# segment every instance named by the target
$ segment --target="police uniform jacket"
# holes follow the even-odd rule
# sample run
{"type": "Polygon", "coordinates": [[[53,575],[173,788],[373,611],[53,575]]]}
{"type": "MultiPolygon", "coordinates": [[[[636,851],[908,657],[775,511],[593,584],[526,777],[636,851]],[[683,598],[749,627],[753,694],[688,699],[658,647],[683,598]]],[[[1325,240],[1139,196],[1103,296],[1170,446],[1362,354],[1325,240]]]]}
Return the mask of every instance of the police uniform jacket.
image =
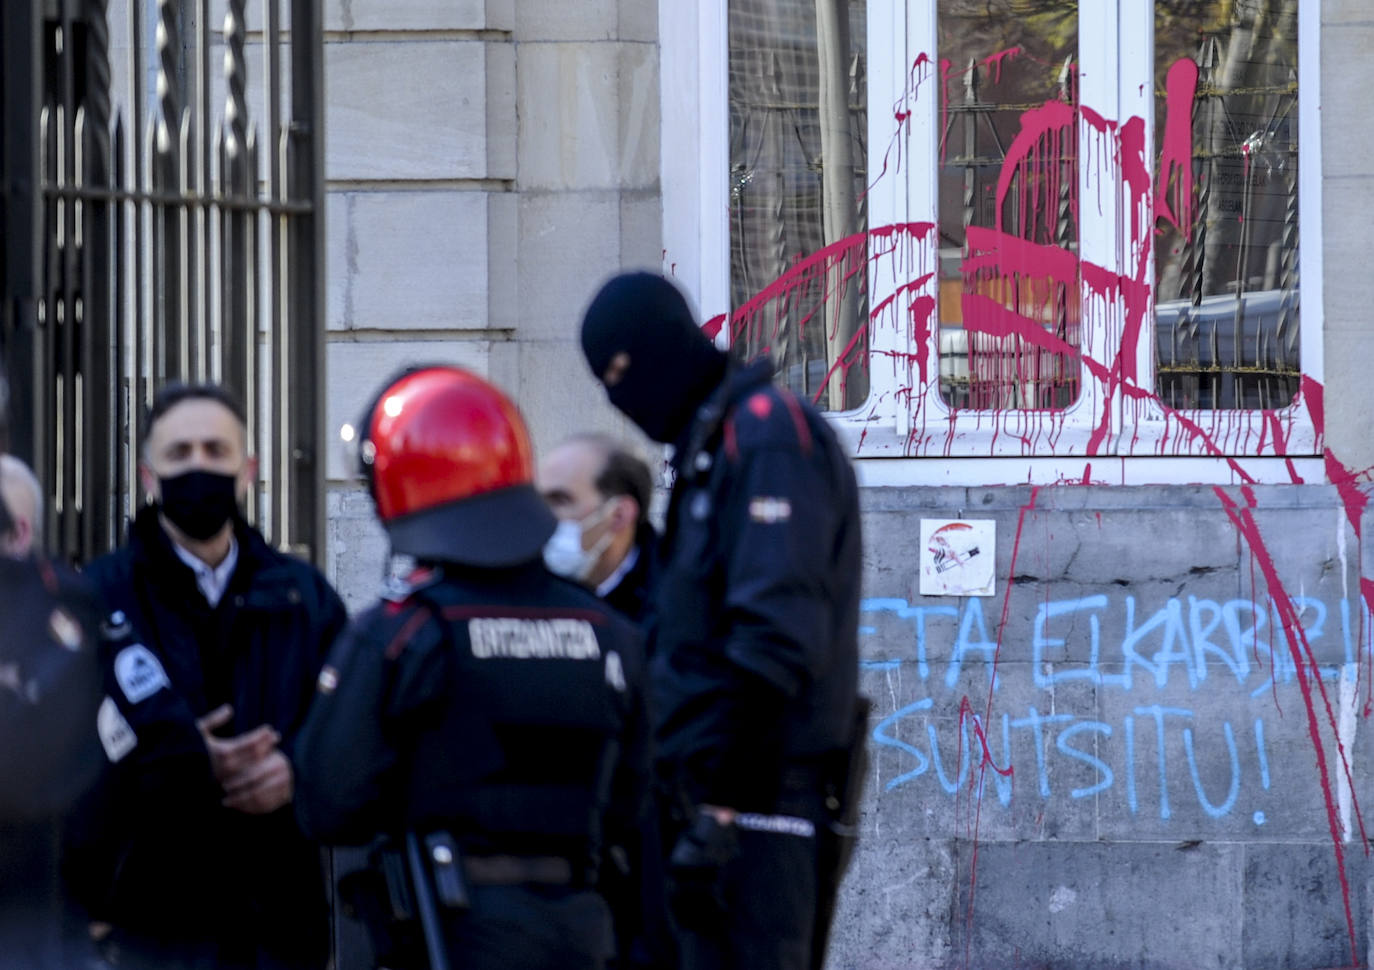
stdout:
{"type": "Polygon", "coordinates": [[[771,383],[772,365],[765,359],[731,371],[701,408],[674,453],[675,477],[663,540],[650,673],[659,770],[680,798],[756,811],[775,811],[782,786],[808,783],[808,768],[850,743],[856,702],[858,613],[861,565],[857,488],[852,469],[829,425],[809,404],[771,383]]]}
{"type": "Polygon", "coordinates": [[[109,611],[122,613],[127,623],[102,644],[107,693],[117,708],[101,727],[111,766],[102,789],[103,803],[92,808],[78,835],[89,876],[92,916],[159,938],[217,939],[224,933],[257,942],[269,952],[301,953],[302,964],[322,963],[327,945],[327,908],[318,850],[304,839],[289,805],[269,815],[248,815],[225,807],[195,720],[224,703],[234,706],[233,723],[219,732],[227,738],[266,724],[275,728],[288,755],[302,724],[320,666],[348,617],[340,599],[316,568],[271,548],[258,532],[239,519],[234,526],[239,559],[220,602],[212,608],[198,589],[193,573],[178,557],[151,506],[134,521],[128,545],[86,567],[109,611]]]}
{"type": "Polygon", "coordinates": [[[82,934],[73,933],[74,920],[63,926],[65,893],[58,877],[59,822],[85,788],[94,781],[102,761],[96,730],[96,711],[101,698],[100,675],[95,652],[96,598],[80,579],[43,561],[0,558],[0,623],[5,631],[0,643],[0,825],[0,963],[16,970],[81,966],[82,934]]]}
{"type": "Polygon", "coordinates": [[[583,588],[552,575],[538,561],[509,569],[467,569],[450,564],[412,576],[409,586],[358,618],[336,648],[320,678],[318,696],[297,748],[297,810],[308,833],[325,842],[362,844],[378,834],[447,830],[466,854],[566,857],[581,875],[594,865],[607,831],[634,816],[640,803],[644,770],[641,643],[636,629],[583,588]]]}

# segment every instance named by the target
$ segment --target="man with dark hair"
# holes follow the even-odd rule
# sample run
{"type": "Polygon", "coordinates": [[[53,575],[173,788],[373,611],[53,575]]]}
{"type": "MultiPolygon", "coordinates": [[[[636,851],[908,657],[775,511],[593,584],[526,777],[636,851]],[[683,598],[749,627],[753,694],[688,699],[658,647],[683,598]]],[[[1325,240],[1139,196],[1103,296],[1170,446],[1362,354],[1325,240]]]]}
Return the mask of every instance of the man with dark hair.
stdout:
{"type": "Polygon", "coordinates": [[[302,836],[293,814],[294,773],[288,756],[328,648],[347,621],[341,600],[315,568],[272,548],[240,515],[239,505],[256,478],[256,460],[249,455],[243,410],[231,393],[213,384],[176,384],[161,390],[148,414],[139,475],[150,500],[131,525],[129,544],[87,567],[111,614],[112,637],[105,645],[106,687],[120,725],[116,743],[105,745],[112,766],[98,802],[78,829],[75,850],[93,918],[114,926],[106,946],[121,967],[272,968],[319,970],[327,961],[329,920],[319,851],[302,836]]]}
{"type": "Polygon", "coordinates": [[[644,621],[649,607],[657,536],[648,518],[652,493],[652,475],[646,462],[607,435],[588,433],[570,437],[552,449],[539,463],[535,485],[560,522],[545,549],[545,562],[553,572],[587,585],[612,606],[636,621],[644,621]]]}
{"type": "Polygon", "coordinates": [[[853,471],[831,428],[810,405],[774,385],[768,359],[738,367],[701,333],[680,291],[661,276],[636,272],[611,279],[586,310],[581,335],[585,357],[613,403],[656,441],[674,445],[673,472],[650,652],[657,777],[674,815],[668,864],[670,901],[686,970],[805,970],[821,963],[837,870],[830,836],[847,804],[848,757],[858,739],[857,624],[861,570],[858,495],[853,471]]]}

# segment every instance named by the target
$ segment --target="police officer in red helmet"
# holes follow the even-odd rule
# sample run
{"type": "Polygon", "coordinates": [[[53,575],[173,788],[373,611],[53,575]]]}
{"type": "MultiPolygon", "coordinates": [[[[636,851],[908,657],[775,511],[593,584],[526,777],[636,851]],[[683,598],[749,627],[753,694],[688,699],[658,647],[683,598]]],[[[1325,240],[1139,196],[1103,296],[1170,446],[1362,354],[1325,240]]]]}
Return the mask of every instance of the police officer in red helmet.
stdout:
{"type": "Polygon", "coordinates": [[[532,448],[521,416],[504,393],[460,368],[435,366],[411,371],[386,385],[358,429],[359,451],[378,513],[395,552],[413,556],[420,565],[404,586],[357,619],[337,644],[319,679],[317,696],[295,750],[297,810],[305,831],[325,843],[371,845],[373,865],[340,891],[366,921],[388,967],[594,968],[604,965],[612,948],[609,911],[596,889],[607,846],[640,811],[646,763],[639,632],[583,588],[548,573],[540,555],[556,523],[532,484],[532,448]]]}

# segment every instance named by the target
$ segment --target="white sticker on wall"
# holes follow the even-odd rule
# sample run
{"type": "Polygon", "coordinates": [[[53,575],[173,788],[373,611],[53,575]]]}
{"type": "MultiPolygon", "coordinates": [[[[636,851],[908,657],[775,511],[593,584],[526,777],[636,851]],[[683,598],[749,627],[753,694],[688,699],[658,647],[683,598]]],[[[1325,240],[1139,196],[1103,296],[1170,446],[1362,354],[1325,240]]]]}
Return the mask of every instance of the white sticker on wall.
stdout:
{"type": "Polygon", "coordinates": [[[995,594],[995,520],[982,520],[921,519],[921,548],[920,593],[924,596],[991,596],[995,594]]]}

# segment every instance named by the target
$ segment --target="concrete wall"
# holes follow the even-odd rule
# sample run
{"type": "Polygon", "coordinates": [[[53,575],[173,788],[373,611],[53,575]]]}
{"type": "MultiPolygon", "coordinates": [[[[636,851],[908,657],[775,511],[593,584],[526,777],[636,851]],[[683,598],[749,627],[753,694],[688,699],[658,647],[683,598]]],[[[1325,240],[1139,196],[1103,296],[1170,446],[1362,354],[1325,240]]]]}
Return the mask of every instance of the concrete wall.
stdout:
{"type": "Polygon", "coordinates": [[[1347,504],[1326,485],[1214,491],[1211,487],[868,489],[864,496],[866,536],[863,684],[875,703],[861,852],[845,889],[830,966],[851,968],[1312,968],[1364,964],[1369,934],[1369,861],[1361,847],[1362,805],[1374,805],[1367,769],[1371,661],[1360,582],[1374,563],[1356,535],[1363,495],[1347,504]],[[920,596],[921,518],[994,521],[997,586],[992,597],[920,596]]]}

